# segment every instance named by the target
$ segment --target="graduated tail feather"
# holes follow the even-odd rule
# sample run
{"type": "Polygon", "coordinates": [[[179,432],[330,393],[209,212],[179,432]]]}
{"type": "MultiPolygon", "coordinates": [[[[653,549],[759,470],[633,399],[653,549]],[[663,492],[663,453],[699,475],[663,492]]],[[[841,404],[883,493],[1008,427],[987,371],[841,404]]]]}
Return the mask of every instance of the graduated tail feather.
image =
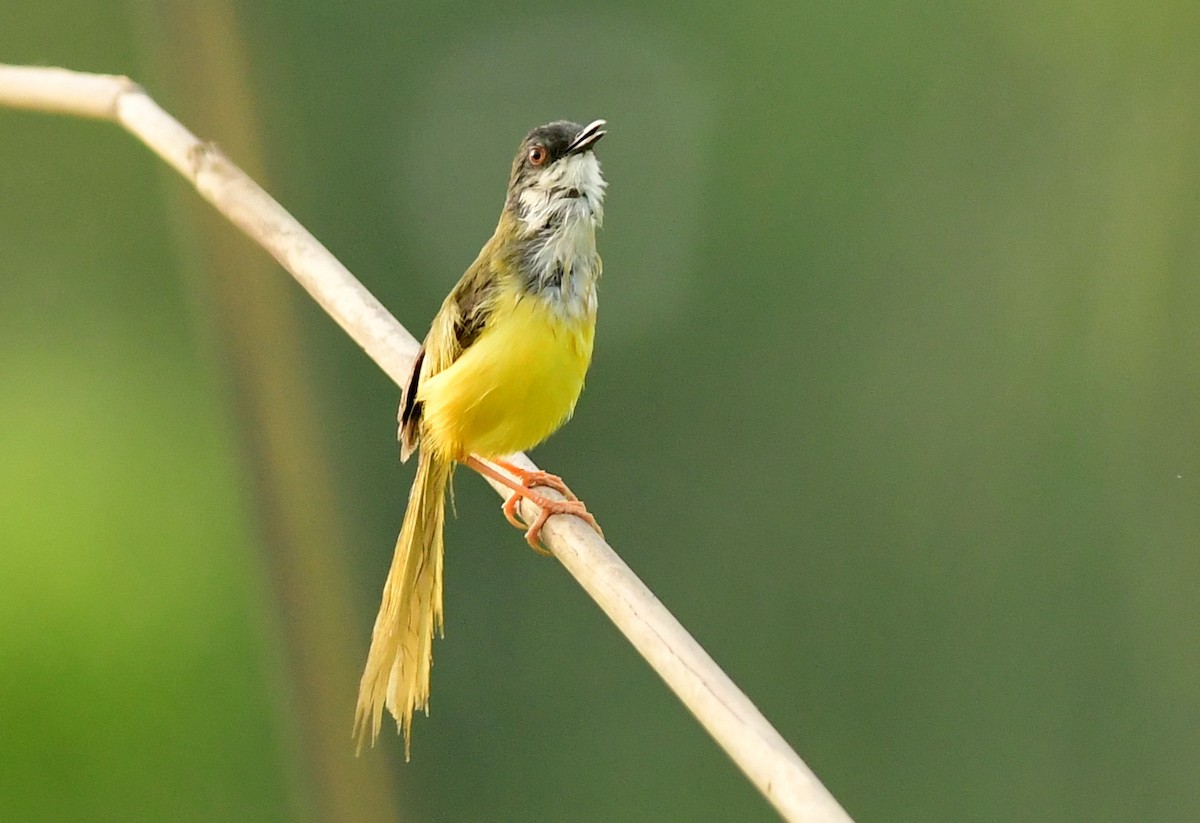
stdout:
{"type": "Polygon", "coordinates": [[[442,629],[443,615],[442,584],[445,492],[453,470],[450,464],[422,451],[407,508],[383,591],[380,609],[375,622],[366,666],[361,680],[354,727],[359,751],[368,740],[373,744],[379,733],[385,706],[391,712],[405,738],[405,750],[408,757],[413,712],[419,708],[428,712],[428,703],[433,633],[442,629]]]}

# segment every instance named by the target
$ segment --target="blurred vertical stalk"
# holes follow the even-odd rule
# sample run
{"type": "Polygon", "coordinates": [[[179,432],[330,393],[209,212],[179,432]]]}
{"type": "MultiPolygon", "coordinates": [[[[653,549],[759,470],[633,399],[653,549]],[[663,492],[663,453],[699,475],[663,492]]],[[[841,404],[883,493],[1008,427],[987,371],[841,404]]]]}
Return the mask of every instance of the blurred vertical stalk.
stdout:
{"type": "MultiPolygon", "coordinates": [[[[273,590],[266,598],[279,612],[267,618],[284,643],[285,672],[278,678],[282,734],[300,761],[293,765],[294,810],[301,818],[325,821],[397,820],[391,761],[381,752],[356,760],[350,732],[359,661],[353,650],[366,647],[348,620],[355,613],[343,559],[346,543],[324,454],[296,313],[297,289],[260,250],[194,198],[178,210],[185,215],[183,240],[195,251],[202,274],[201,294],[207,335],[219,353],[232,398],[245,475],[252,480],[251,508],[273,590]]],[[[154,77],[176,83],[168,92],[184,122],[213,137],[256,181],[267,181],[254,102],[233,9],[228,0],[181,0],[144,5],[146,44],[154,77]]]]}

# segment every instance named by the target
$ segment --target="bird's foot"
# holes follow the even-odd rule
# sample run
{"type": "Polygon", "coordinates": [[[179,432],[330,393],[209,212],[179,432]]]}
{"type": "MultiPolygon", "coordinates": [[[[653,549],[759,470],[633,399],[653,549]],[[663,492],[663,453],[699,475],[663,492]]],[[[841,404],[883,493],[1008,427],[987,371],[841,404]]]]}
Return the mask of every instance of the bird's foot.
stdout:
{"type": "Polygon", "coordinates": [[[539,470],[526,470],[507,461],[486,461],[473,455],[466,460],[467,465],[484,475],[496,480],[513,491],[501,508],[506,518],[514,527],[525,530],[525,539],[534,550],[545,555],[552,555],[540,542],[540,533],[547,520],[552,516],[560,514],[573,515],[585,521],[603,538],[603,532],[595,518],[559,476],[539,470]],[[538,506],[540,511],[531,523],[522,522],[516,509],[523,497],[538,506]],[[565,500],[552,499],[535,491],[535,487],[549,488],[565,496],[565,500]],[[492,464],[511,474],[511,478],[496,470],[492,464]]]}

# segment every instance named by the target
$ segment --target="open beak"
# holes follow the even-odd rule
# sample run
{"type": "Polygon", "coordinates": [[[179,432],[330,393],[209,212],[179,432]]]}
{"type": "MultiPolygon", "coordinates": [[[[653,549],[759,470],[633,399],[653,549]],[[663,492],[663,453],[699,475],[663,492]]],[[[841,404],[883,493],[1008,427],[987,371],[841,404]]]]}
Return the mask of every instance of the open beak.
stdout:
{"type": "Polygon", "coordinates": [[[606,124],[606,120],[598,119],[585,126],[576,136],[564,153],[568,156],[589,150],[607,133],[602,129],[606,124]]]}

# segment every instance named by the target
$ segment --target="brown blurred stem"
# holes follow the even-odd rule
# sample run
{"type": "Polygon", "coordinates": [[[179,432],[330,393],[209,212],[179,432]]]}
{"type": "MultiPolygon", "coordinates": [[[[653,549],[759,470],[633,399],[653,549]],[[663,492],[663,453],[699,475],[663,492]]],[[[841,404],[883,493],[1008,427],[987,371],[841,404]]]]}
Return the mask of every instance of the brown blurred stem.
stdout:
{"type": "MultiPolygon", "coordinates": [[[[230,395],[255,520],[271,588],[262,611],[285,647],[282,654],[289,677],[275,677],[282,725],[300,761],[293,793],[300,818],[346,823],[396,820],[395,763],[386,757],[357,761],[349,744],[349,722],[364,636],[351,619],[363,611],[355,607],[345,568],[347,542],[323,445],[296,309],[297,293],[249,241],[229,229],[210,209],[197,209],[194,198],[176,204],[177,223],[200,271],[193,288],[206,310],[197,314],[212,327],[203,332],[218,356],[230,395]]],[[[153,4],[145,9],[145,42],[151,66],[170,67],[154,74],[186,79],[186,88],[172,90],[187,118],[206,124],[228,150],[240,157],[257,180],[265,178],[258,114],[233,10],[228,0],[153,4]]]]}
{"type": "MultiPolygon", "coordinates": [[[[295,219],[212,144],[203,143],[162,110],[141,89],[126,78],[79,74],[60,69],[40,69],[0,65],[0,104],[114,120],[139,138],[194,184],[199,193],[277,259],[388,376],[401,387],[407,379],[419,344],[364,287],[295,219]]],[[[578,518],[552,517],[542,532],[543,541],[773,806],[788,821],[847,823],[850,817],[767,720],[604,541],[578,518]]],[[[327,581],[319,580],[304,596],[326,591],[327,581]]],[[[524,455],[514,459],[529,469],[534,465],[524,455]]],[[[318,521],[326,513],[323,508],[312,509],[318,521]]],[[[493,484],[502,496],[508,491],[493,484]]],[[[238,298],[250,303],[243,291],[238,298]]]]}

